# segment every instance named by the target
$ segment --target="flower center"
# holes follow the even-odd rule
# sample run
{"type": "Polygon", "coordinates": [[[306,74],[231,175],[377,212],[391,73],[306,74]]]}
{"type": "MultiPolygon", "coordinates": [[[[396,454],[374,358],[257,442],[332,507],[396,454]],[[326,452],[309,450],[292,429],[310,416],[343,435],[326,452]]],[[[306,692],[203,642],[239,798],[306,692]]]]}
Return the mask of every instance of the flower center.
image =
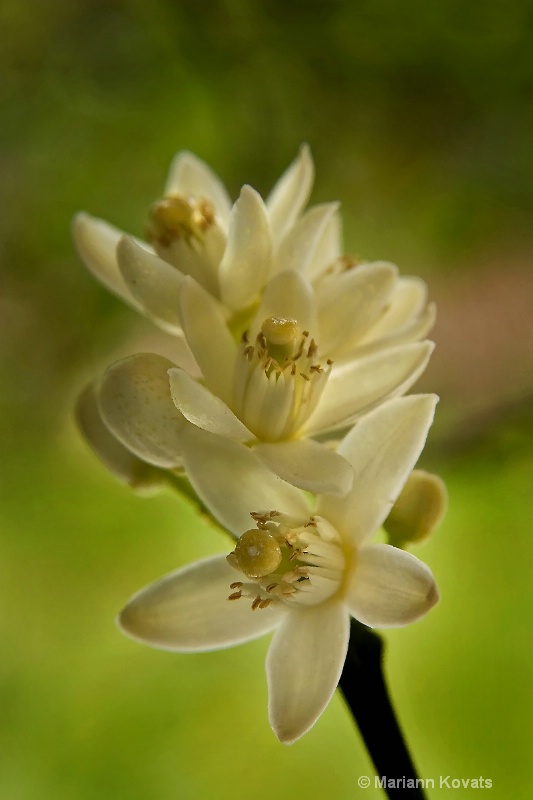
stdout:
{"type": "Polygon", "coordinates": [[[332,361],[328,359],[324,368],[318,362],[318,349],[314,339],[308,340],[310,332],[303,330],[295,319],[271,317],[264,320],[254,344],[250,343],[247,332],[243,334],[234,377],[234,400],[235,412],[249,429],[262,441],[275,441],[293,437],[306,421],[317,406],[331,369],[332,361]]]}
{"type": "Polygon", "coordinates": [[[229,564],[244,575],[247,580],[233,582],[230,586],[232,592],[227,599],[235,600],[245,597],[250,598],[252,609],[265,608],[274,602],[297,603],[304,605],[314,605],[326,600],[339,590],[345,569],[345,559],[339,534],[324,518],[314,516],[304,523],[276,510],[265,513],[251,513],[257,527],[246,531],[238,540],[234,550],[227,557],[229,564]]]}
{"type": "Polygon", "coordinates": [[[157,247],[169,248],[176,239],[183,239],[189,243],[192,239],[201,240],[202,236],[215,221],[214,207],[206,200],[202,199],[196,200],[175,194],[167,196],[153,203],[150,210],[147,234],[149,240],[157,247]]]}

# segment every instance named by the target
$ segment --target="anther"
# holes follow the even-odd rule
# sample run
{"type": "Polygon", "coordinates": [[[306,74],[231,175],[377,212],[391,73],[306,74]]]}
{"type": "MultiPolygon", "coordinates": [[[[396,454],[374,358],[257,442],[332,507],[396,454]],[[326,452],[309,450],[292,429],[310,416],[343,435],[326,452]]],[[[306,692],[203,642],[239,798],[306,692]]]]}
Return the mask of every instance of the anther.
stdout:
{"type": "Polygon", "coordinates": [[[239,589],[239,591],[233,592],[233,593],[229,595],[227,599],[232,601],[235,600],[239,599],[242,597],[242,593],[239,589]]]}
{"type": "Polygon", "coordinates": [[[259,607],[260,607],[262,600],[260,596],[258,594],[252,603],[251,607],[254,611],[259,607]]]}
{"type": "Polygon", "coordinates": [[[238,589],[242,588],[243,584],[243,582],[237,581],[230,584],[230,589],[238,589]]]}

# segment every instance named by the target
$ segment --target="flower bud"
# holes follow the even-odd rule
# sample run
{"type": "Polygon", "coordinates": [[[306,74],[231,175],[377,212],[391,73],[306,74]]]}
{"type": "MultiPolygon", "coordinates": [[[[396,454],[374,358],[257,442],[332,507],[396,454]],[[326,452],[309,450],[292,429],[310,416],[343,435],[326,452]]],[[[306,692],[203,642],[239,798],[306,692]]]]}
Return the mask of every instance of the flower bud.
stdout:
{"type": "Polygon", "coordinates": [[[398,547],[404,547],[410,543],[419,542],[427,538],[442,520],[447,506],[447,492],[443,481],[436,475],[420,470],[414,470],[409,477],[397,500],[384,523],[384,527],[389,537],[389,544],[398,547]]]}

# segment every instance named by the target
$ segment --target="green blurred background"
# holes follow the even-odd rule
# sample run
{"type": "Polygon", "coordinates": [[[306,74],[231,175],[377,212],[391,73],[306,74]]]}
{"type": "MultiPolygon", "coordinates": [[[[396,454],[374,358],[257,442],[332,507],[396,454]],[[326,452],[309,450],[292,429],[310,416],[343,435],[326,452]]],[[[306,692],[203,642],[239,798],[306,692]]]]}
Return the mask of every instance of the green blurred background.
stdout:
{"type": "Polygon", "coordinates": [[[527,1],[299,0],[197,0],[4,0],[0,7],[0,261],[1,479],[0,534],[0,800],[188,800],[252,796],[257,799],[380,798],[379,789],[358,790],[357,777],[373,771],[340,697],[335,698],[313,730],[290,749],[279,744],[268,727],[263,663],[267,640],[217,654],[180,656],[150,650],[119,636],[113,616],[133,591],[171,569],[214,551],[227,551],[227,543],[170,494],[141,499],[113,479],[88,451],[72,422],[72,404],[80,387],[116,356],[166,346],[153,330],[91,279],[74,252],[69,233],[71,216],[82,208],[141,236],[148,204],[160,194],[173,152],[186,147],[211,163],[234,195],[245,181],[265,194],[305,140],[312,148],[318,171],[313,201],[342,200],[348,253],[396,261],[404,273],[423,275],[439,305],[436,354],[420,386],[441,393],[438,418],[421,464],[444,475],[452,501],[446,522],[432,540],[415,552],[433,568],[442,591],[442,603],[421,623],[386,635],[390,684],[409,741],[424,777],[491,778],[493,789],[434,789],[429,797],[523,799],[532,797],[531,557],[533,286],[533,4],[527,1]]]}

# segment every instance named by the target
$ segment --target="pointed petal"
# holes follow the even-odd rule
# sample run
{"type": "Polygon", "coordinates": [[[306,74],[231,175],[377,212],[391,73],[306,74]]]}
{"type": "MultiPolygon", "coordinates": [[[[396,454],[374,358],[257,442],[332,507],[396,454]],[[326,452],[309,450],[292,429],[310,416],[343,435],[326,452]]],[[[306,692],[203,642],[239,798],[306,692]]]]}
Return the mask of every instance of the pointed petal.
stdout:
{"type": "Polygon", "coordinates": [[[82,433],[93,451],[106,467],[120,480],[137,490],[150,492],[163,487],[166,483],[165,473],[141,460],[134,455],[116,439],[103,422],[99,410],[97,400],[97,386],[93,384],[86,387],[79,397],[75,409],[76,421],[82,433]]]}
{"type": "Polygon", "coordinates": [[[170,389],[173,401],[177,408],[192,424],[212,433],[241,441],[253,439],[253,435],[234,414],[228,406],[205,387],[192,378],[183,369],[175,368],[169,370],[170,389]]]}
{"type": "Polygon", "coordinates": [[[191,278],[186,278],[183,282],[179,298],[179,312],[181,324],[188,344],[201,370],[207,386],[226,403],[231,403],[233,384],[233,373],[236,355],[236,346],[228,329],[218,305],[208,293],[191,278]]]}
{"type": "Polygon", "coordinates": [[[177,269],[154,254],[148,252],[137,244],[131,237],[123,236],[119,241],[116,251],[116,256],[121,274],[131,294],[149,315],[164,329],[173,334],[182,334],[178,314],[178,304],[179,290],[184,278],[183,274],[177,269]]]}
{"type": "Polygon", "coordinates": [[[285,271],[279,273],[272,278],[267,285],[262,300],[251,327],[250,336],[252,340],[260,329],[264,320],[270,317],[277,317],[297,320],[303,330],[306,329],[312,333],[316,328],[316,317],[312,287],[305,277],[294,271],[285,271]]]}
{"type": "Polygon", "coordinates": [[[409,321],[403,326],[393,331],[383,338],[374,341],[368,340],[368,343],[364,344],[358,348],[357,352],[363,354],[374,352],[384,347],[391,347],[418,341],[424,338],[434,326],[436,319],[436,305],[430,302],[423,310],[419,316],[415,317],[409,321]]]}
{"type": "Polygon", "coordinates": [[[425,564],[409,553],[386,544],[371,544],[363,547],[358,551],[355,561],[355,565],[347,587],[345,599],[352,615],[366,626],[384,628],[404,626],[421,618],[435,605],[439,598],[438,590],[431,571],[425,564]]]}
{"type": "Polygon", "coordinates": [[[318,280],[322,277],[325,271],[341,256],[343,245],[343,236],[341,215],[337,212],[331,217],[313,254],[306,267],[306,274],[309,280],[313,281],[318,280]]]}
{"type": "Polygon", "coordinates": [[[267,281],[268,275],[271,265],[272,249],[270,225],[262,198],[255,190],[245,185],[231,212],[227,245],[219,269],[219,277],[222,302],[232,309],[237,310],[244,308],[253,302],[267,281]]]}
{"type": "Polygon", "coordinates": [[[280,510],[306,519],[310,511],[304,494],[275,475],[262,464],[248,447],[237,442],[207,432],[189,424],[184,430],[180,440],[185,468],[190,481],[197,494],[219,522],[232,533],[239,536],[250,527],[250,513],[255,511],[280,510]]]}
{"type": "Polygon", "coordinates": [[[181,151],[174,158],[171,165],[165,188],[165,195],[178,194],[197,199],[205,199],[213,204],[223,223],[227,224],[231,207],[231,200],[223,184],[211,168],[203,161],[188,151],[181,151]]]}
{"type": "Polygon", "coordinates": [[[349,616],[345,606],[338,602],[328,602],[301,610],[291,609],[275,634],[268,652],[266,666],[269,696],[269,721],[276,735],[282,742],[289,744],[298,739],[312,727],[329,703],[338,684],[345,660],[349,637],[349,616]]]}
{"type": "Polygon", "coordinates": [[[141,459],[157,466],[171,468],[181,465],[180,446],[180,430],[187,424],[172,401],[167,372],[174,364],[164,357],[153,354],[140,354],[119,361],[108,369],[103,377],[98,398],[100,413],[106,425],[122,444],[141,459]]]}
{"type": "Polygon", "coordinates": [[[270,443],[260,443],[254,446],[254,452],[267,467],[289,483],[302,489],[315,493],[325,493],[343,496],[348,492],[352,485],[353,473],[351,466],[344,458],[325,445],[309,439],[299,439],[290,441],[270,443]]]}
{"type": "Polygon", "coordinates": [[[253,611],[250,603],[244,598],[230,602],[227,597],[233,592],[229,585],[238,579],[238,572],[228,564],[225,556],[215,556],[192,564],[162,578],[134,595],[119,616],[118,624],[126,635],[153,647],[180,652],[192,652],[213,650],[229,647],[258,637],[271,631],[284,617],[286,612],[281,603],[253,611]]]}
{"type": "Polygon", "coordinates": [[[310,150],[307,145],[303,145],[297,157],[277,182],[266,201],[266,205],[271,224],[275,244],[279,243],[294,223],[307,202],[312,186],[314,178],[314,168],[310,150]]]}
{"type": "Polygon", "coordinates": [[[376,352],[364,358],[352,361],[332,371],[322,393],[319,405],[306,424],[304,430],[307,435],[339,429],[345,427],[380,403],[388,399],[405,393],[415,382],[425,369],[435,345],[431,342],[427,341],[376,352]]]}
{"type": "Polygon", "coordinates": [[[142,309],[142,305],[132,295],[128,288],[118,267],[116,256],[116,248],[119,240],[124,235],[122,231],[102,220],[93,217],[81,211],[74,218],[72,226],[73,238],[78,252],[85,264],[95,277],[110,290],[138,311],[142,309]]]}
{"type": "Polygon", "coordinates": [[[423,280],[417,277],[402,277],[398,281],[389,299],[388,308],[384,314],[368,332],[362,341],[373,341],[387,337],[403,327],[422,314],[427,302],[427,285],[423,280]]]}
{"type": "Polygon", "coordinates": [[[311,207],[298,221],[283,240],[279,248],[276,260],[278,271],[287,270],[295,270],[304,274],[308,274],[308,269],[323,238],[328,230],[329,224],[332,218],[337,212],[339,207],[339,203],[325,203],[311,207]]]}
{"type": "Polygon", "coordinates": [[[323,282],[318,292],[319,342],[321,354],[337,358],[339,354],[348,353],[362,336],[376,321],[385,308],[390,294],[397,279],[398,270],[394,265],[384,261],[361,265],[323,282]]]}
{"type": "Polygon", "coordinates": [[[379,406],[361,419],[340,444],[336,450],[352,464],[354,472],[353,486],[345,498],[338,499],[323,494],[318,498],[316,513],[324,517],[356,543],[360,542],[372,535],[384,521],[422,451],[438,399],[435,395],[414,395],[406,397],[392,399],[379,406]]]}

